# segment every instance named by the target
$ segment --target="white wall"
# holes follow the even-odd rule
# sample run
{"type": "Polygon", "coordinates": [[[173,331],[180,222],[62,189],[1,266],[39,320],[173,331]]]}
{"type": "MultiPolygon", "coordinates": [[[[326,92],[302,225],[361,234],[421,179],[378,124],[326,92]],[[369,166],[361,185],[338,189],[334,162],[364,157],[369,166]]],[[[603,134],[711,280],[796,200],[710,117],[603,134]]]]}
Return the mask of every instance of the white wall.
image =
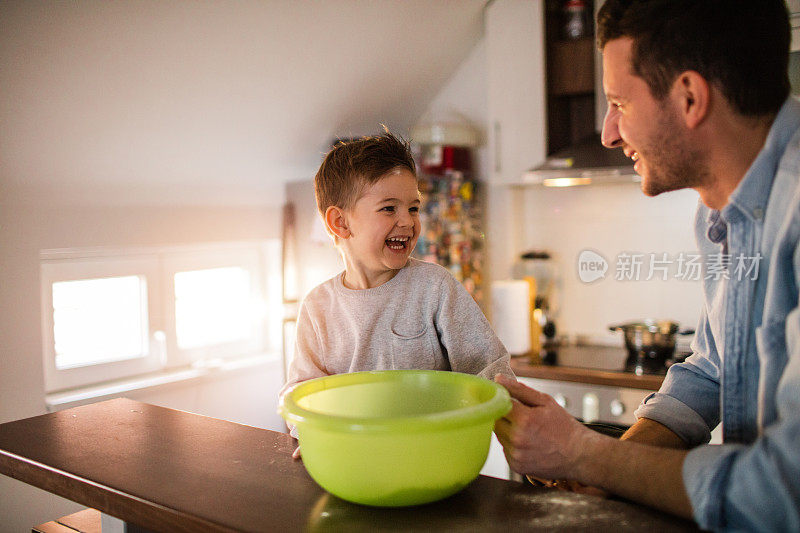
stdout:
{"type": "Polygon", "coordinates": [[[24,0],[0,2],[0,88],[0,142],[3,189],[32,189],[38,196],[105,201],[106,195],[124,193],[128,202],[165,204],[164,198],[192,204],[234,202],[256,205],[268,200],[280,206],[283,182],[311,178],[332,138],[375,133],[382,123],[404,133],[479,38],[484,0],[408,0],[385,2],[324,0],[209,2],[133,2],[24,0]]]}
{"type": "Polygon", "coordinates": [[[678,321],[688,329],[696,326],[702,301],[700,282],[675,278],[676,256],[681,253],[691,254],[696,251],[693,233],[693,217],[698,198],[696,193],[690,190],[666,193],[654,198],[645,197],[636,183],[558,189],[533,187],[524,190],[523,209],[524,231],[521,250],[544,249],[553,252],[558,262],[560,274],[560,313],[557,322],[562,332],[585,335],[612,342],[619,341],[619,335],[606,331],[609,324],[644,318],[665,318],[678,321]],[[587,249],[596,251],[608,261],[609,269],[605,278],[591,283],[583,283],[578,276],[577,261],[580,252],[587,249]],[[617,280],[615,266],[620,253],[644,254],[640,280],[617,280]],[[646,282],[651,252],[660,259],[665,252],[670,263],[666,282],[656,277],[646,282]]]}
{"type": "Polygon", "coordinates": [[[433,99],[419,121],[448,121],[454,118],[461,118],[479,133],[479,145],[473,152],[473,163],[476,176],[484,180],[489,173],[486,142],[487,104],[487,88],[482,77],[485,73],[486,53],[485,39],[481,38],[476,44],[469,54],[461,63],[454,74],[433,99]]]}

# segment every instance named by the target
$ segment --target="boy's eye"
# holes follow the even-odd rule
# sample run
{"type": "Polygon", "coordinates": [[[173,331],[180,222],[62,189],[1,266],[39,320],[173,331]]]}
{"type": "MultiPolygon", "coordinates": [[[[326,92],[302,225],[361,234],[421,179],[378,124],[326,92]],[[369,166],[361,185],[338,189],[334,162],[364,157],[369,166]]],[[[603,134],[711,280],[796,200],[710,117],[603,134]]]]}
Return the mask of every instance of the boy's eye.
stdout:
{"type": "Polygon", "coordinates": [[[393,212],[395,211],[395,207],[393,206],[385,206],[379,210],[382,211],[389,212],[393,212]]]}

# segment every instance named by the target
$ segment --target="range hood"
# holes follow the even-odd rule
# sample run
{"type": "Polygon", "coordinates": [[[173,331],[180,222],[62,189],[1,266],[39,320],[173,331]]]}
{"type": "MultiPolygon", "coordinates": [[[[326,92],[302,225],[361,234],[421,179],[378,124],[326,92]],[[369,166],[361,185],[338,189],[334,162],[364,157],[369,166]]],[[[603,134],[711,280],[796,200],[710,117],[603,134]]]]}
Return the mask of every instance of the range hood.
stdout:
{"type": "Polygon", "coordinates": [[[629,183],[641,181],[641,177],[634,172],[632,161],[625,156],[621,148],[609,149],[602,146],[599,134],[595,134],[574,145],[549,156],[544,163],[525,172],[522,177],[523,184],[538,184],[557,187],[611,183],[629,183]]]}

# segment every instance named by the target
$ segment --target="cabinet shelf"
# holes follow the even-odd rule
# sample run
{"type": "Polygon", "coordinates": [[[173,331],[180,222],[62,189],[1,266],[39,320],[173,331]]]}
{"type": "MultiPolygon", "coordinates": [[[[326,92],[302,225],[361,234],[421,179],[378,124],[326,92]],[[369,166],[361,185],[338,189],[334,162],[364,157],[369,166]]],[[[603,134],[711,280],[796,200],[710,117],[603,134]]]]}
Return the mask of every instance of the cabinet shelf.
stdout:
{"type": "MultiPolygon", "coordinates": [[[[594,36],[591,26],[586,36],[578,39],[565,39],[563,35],[564,15],[564,0],[547,0],[545,12],[545,35],[546,63],[545,72],[547,108],[547,154],[550,155],[577,143],[595,132],[595,63],[596,57],[594,36]]],[[[586,2],[587,12],[593,13],[594,2],[590,0],[586,2]]]]}
{"type": "Polygon", "coordinates": [[[569,41],[561,40],[550,43],[548,54],[548,93],[552,96],[574,96],[594,94],[594,40],[590,36],[582,39],[569,41]]]}

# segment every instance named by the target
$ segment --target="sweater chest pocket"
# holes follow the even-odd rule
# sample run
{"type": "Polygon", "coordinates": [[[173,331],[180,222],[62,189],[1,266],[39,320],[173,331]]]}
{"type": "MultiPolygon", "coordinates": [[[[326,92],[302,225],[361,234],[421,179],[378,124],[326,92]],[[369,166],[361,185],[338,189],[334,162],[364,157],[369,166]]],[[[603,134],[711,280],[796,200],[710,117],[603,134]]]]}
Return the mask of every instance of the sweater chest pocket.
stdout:
{"type": "Polygon", "coordinates": [[[421,322],[398,322],[392,326],[390,349],[392,361],[392,369],[435,369],[435,357],[434,348],[428,325],[421,322]]]}

